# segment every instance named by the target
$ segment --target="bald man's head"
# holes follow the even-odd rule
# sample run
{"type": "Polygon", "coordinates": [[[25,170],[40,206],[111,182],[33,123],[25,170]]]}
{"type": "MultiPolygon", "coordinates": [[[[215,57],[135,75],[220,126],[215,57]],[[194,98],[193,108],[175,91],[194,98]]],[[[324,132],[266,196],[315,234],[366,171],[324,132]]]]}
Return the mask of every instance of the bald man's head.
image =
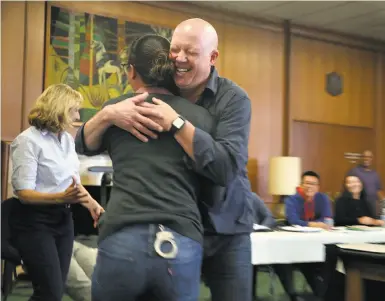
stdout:
{"type": "Polygon", "coordinates": [[[215,63],[218,56],[218,37],[215,29],[209,22],[197,18],[196,18],[183,21],[175,28],[171,42],[171,47],[170,52],[176,66],[177,70],[175,78],[175,82],[181,90],[183,96],[183,90],[191,90],[201,86],[209,79],[211,68],[215,63]]]}
{"type": "Polygon", "coordinates": [[[362,162],[364,167],[369,169],[372,164],[373,159],[373,155],[372,151],[369,150],[365,150],[362,155],[362,162]]]}
{"type": "Polygon", "coordinates": [[[196,38],[201,40],[202,45],[204,46],[206,51],[217,50],[218,46],[218,38],[217,33],[214,27],[208,22],[202,19],[196,18],[192,18],[194,19],[189,19],[182,22],[175,28],[174,34],[186,34],[191,36],[195,36],[196,38]]]}

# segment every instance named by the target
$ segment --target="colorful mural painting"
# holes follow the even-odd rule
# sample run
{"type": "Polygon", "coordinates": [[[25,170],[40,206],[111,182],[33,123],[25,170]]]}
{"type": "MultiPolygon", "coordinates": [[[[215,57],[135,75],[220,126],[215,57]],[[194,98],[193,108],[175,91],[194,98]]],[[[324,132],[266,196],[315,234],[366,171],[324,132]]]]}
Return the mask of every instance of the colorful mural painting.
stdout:
{"type": "Polygon", "coordinates": [[[66,83],[81,93],[85,100],[80,111],[81,122],[85,122],[95,114],[108,99],[115,98],[132,90],[122,65],[127,62],[129,46],[138,36],[149,33],[158,34],[171,40],[172,29],[146,24],[138,23],[95,15],[70,11],[59,7],[51,6],[50,13],[46,53],[45,78],[45,87],[55,83],[66,83]]]}

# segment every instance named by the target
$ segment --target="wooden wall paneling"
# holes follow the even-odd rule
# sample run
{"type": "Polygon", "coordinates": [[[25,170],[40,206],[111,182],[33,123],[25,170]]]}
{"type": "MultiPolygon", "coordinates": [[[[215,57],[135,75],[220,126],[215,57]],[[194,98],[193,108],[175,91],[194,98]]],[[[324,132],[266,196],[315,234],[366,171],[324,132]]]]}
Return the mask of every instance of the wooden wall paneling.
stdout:
{"type": "Polygon", "coordinates": [[[34,2],[30,1],[27,4],[26,33],[25,60],[24,84],[23,89],[24,89],[23,106],[23,115],[22,126],[23,130],[29,127],[27,118],[30,110],[38,97],[43,92],[44,66],[45,32],[45,20],[46,4],[42,1],[38,1],[34,2]]]}
{"type": "Polygon", "coordinates": [[[355,49],[315,40],[310,40],[305,38],[293,37],[292,42],[291,82],[290,93],[292,116],[295,120],[372,128],[374,124],[373,110],[375,98],[374,89],[376,84],[375,75],[376,56],[374,52],[355,49]],[[325,90],[325,78],[326,74],[334,71],[343,75],[344,85],[344,94],[335,97],[328,95],[325,90]]]}
{"type": "Polygon", "coordinates": [[[293,121],[293,146],[292,155],[302,157],[302,170],[313,170],[320,174],[321,178],[321,187],[322,191],[334,193],[340,191],[343,179],[346,172],[355,165],[344,158],[344,152],[361,152],[366,148],[374,148],[375,139],[373,129],[342,126],[336,125],[293,121]]]}
{"type": "Polygon", "coordinates": [[[1,144],[1,201],[2,201],[12,196],[12,194],[11,177],[12,164],[10,160],[10,142],[8,141],[3,141],[2,139],[1,144]]]}
{"type": "Polygon", "coordinates": [[[204,8],[195,4],[195,2],[179,1],[138,1],[143,4],[180,12],[185,13],[192,17],[214,20],[223,23],[229,23],[238,25],[250,28],[254,28],[265,29],[275,31],[282,31],[282,20],[278,18],[264,18],[247,16],[243,14],[237,12],[233,10],[222,9],[219,7],[214,8],[216,9],[204,8]]]}
{"type": "Polygon", "coordinates": [[[22,121],[23,76],[24,69],[25,29],[26,7],[26,2],[1,2],[1,75],[2,79],[1,84],[1,135],[2,139],[11,140],[18,135],[21,129],[22,121]]]}
{"type": "Polygon", "coordinates": [[[283,102],[282,125],[283,129],[282,136],[282,156],[288,156],[290,152],[290,140],[292,129],[291,123],[292,115],[290,103],[290,90],[291,60],[292,44],[291,23],[289,20],[285,20],[283,29],[283,93],[283,102]]]}
{"type": "Polygon", "coordinates": [[[258,163],[256,159],[255,158],[251,158],[248,160],[247,167],[248,176],[250,183],[252,192],[258,193],[258,163]]]}
{"type": "Polygon", "coordinates": [[[379,53],[377,62],[377,79],[376,102],[375,112],[376,120],[376,129],[375,127],[376,135],[376,139],[375,160],[377,171],[379,172],[382,182],[383,188],[385,185],[385,53],[379,53]]]}
{"type": "Polygon", "coordinates": [[[268,193],[267,188],[269,157],[282,154],[282,144],[283,126],[282,122],[283,108],[283,33],[251,28],[230,24],[226,24],[225,29],[225,35],[223,47],[225,51],[222,55],[223,65],[222,75],[232,80],[246,90],[251,100],[252,106],[252,112],[251,129],[249,145],[249,157],[258,159],[258,183],[256,192],[266,201],[271,201],[271,197],[268,193]]]}
{"type": "Polygon", "coordinates": [[[371,38],[366,38],[361,36],[349,34],[345,33],[345,34],[331,30],[324,29],[295,24],[292,24],[291,29],[292,34],[299,37],[312,40],[316,40],[325,43],[330,43],[351,48],[374,51],[385,52],[385,42],[371,38]]]}

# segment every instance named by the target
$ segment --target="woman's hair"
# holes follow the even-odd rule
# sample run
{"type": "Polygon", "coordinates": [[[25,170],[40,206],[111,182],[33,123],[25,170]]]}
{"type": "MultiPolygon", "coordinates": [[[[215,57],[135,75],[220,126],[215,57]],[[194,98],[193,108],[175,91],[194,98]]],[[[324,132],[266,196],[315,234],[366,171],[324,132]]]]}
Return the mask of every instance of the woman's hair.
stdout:
{"type": "Polygon", "coordinates": [[[152,34],[148,34],[140,37],[133,41],[130,48],[127,65],[132,65],[140,76],[146,86],[158,87],[165,88],[172,92],[176,92],[177,88],[173,78],[175,71],[175,65],[169,57],[170,43],[167,39],[159,35],[152,34]]]}
{"type": "Polygon", "coordinates": [[[57,133],[62,131],[72,124],[73,121],[70,116],[70,110],[80,106],[83,101],[83,98],[81,94],[65,84],[55,84],[48,87],[38,98],[34,106],[31,110],[28,116],[29,124],[41,130],[45,130],[57,133]]]}

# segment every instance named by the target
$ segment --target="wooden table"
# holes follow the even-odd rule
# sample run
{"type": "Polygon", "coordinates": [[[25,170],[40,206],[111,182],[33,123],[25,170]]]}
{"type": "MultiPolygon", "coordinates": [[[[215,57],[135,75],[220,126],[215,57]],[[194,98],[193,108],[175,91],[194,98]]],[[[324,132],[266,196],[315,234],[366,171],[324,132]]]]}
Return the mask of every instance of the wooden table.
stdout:
{"type": "Polygon", "coordinates": [[[346,273],[345,294],[345,301],[365,301],[364,292],[365,292],[363,279],[385,282],[385,253],[379,253],[367,252],[359,250],[349,249],[344,249],[340,248],[339,256],[343,261],[346,273]]]}

